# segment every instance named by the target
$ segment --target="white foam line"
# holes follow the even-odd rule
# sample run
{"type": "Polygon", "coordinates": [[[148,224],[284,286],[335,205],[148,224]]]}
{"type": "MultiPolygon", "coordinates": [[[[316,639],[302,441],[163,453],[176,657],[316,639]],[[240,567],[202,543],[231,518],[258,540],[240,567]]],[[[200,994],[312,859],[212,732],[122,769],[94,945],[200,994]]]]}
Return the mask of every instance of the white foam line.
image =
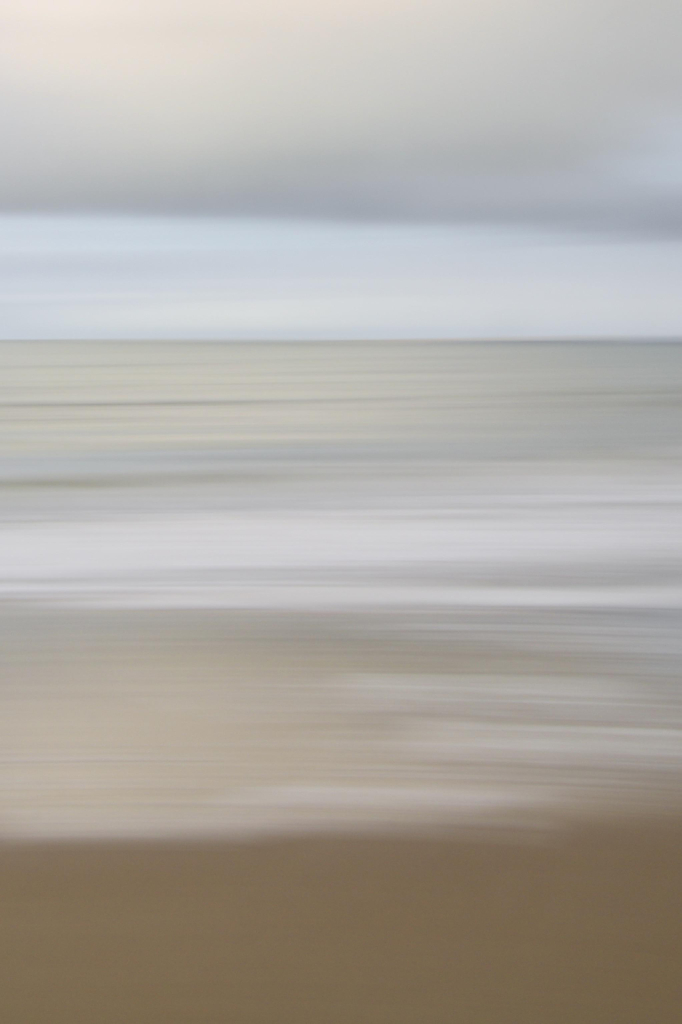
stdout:
{"type": "Polygon", "coordinates": [[[131,575],[229,570],[334,568],[348,566],[475,564],[483,566],[544,565],[571,566],[578,560],[618,565],[646,559],[667,560],[679,553],[679,518],[674,512],[657,510],[655,515],[627,508],[619,515],[602,513],[577,517],[574,509],[559,517],[544,516],[536,510],[524,517],[428,516],[401,519],[389,514],[308,514],[160,516],[60,523],[7,524],[0,528],[0,565],[6,582],[91,579],[131,575]]]}
{"type": "Polygon", "coordinates": [[[497,790],[415,787],[311,786],[258,787],[225,794],[224,798],[198,804],[189,811],[181,806],[163,810],[142,805],[125,809],[117,815],[112,809],[36,808],[4,819],[1,830],[2,838],[81,838],[96,839],[125,838],[243,837],[304,832],[398,828],[419,824],[436,825],[532,824],[563,805],[561,794],[539,787],[534,789],[518,787],[497,790]]]}

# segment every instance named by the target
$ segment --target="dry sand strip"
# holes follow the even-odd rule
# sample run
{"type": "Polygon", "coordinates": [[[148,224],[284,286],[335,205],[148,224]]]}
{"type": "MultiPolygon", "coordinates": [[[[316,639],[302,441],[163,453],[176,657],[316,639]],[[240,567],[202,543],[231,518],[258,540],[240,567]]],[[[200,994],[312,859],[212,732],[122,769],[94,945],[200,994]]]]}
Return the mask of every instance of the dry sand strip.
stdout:
{"type": "Polygon", "coordinates": [[[543,837],[508,837],[462,832],[445,836],[312,836],[239,843],[6,844],[0,848],[0,1021],[6,1024],[340,1024],[678,1024],[682,1005],[682,818],[581,825],[543,837]]]}

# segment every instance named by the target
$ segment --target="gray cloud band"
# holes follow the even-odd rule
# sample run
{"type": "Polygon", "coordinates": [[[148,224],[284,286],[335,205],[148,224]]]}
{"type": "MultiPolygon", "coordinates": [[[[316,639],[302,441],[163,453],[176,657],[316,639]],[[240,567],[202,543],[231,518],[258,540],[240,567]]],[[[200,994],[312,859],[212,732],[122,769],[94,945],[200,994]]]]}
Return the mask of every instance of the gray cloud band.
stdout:
{"type": "Polygon", "coordinates": [[[567,222],[585,226],[682,231],[682,69],[682,6],[670,0],[583,0],[561,5],[542,0],[485,0],[475,5],[426,0],[387,5],[383,0],[333,7],[300,0],[284,5],[273,0],[181,3],[170,12],[153,0],[105,2],[89,13],[74,0],[55,9],[47,0],[28,0],[19,13],[0,9],[0,128],[4,142],[0,209],[80,209],[341,216],[367,218],[567,222]]]}

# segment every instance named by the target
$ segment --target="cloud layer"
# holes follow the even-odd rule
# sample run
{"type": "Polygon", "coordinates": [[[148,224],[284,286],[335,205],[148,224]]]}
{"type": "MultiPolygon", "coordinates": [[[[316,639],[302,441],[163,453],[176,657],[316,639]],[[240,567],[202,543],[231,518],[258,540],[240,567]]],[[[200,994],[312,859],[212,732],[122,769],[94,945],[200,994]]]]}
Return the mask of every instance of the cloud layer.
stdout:
{"type": "Polygon", "coordinates": [[[682,227],[682,7],[677,0],[482,0],[343,0],[338,4],[308,0],[115,0],[3,0],[0,9],[0,124],[5,152],[0,180],[0,207],[7,209],[88,209],[450,219],[542,220],[674,230],[682,227]]]}

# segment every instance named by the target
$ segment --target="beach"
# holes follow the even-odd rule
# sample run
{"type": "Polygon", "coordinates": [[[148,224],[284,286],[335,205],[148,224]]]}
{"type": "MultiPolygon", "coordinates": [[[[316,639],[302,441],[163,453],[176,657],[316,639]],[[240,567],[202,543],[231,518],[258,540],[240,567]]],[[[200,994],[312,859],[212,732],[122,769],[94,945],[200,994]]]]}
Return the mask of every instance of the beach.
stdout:
{"type": "Polygon", "coordinates": [[[2,1024],[76,1024],[80,1022],[310,1024],[498,1024],[673,1021],[678,1017],[682,865],[682,549],[682,347],[671,344],[233,344],[53,343],[0,344],[0,987],[2,1024]]]}
{"type": "Polygon", "coordinates": [[[682,938],[679,820],[644,819],[571,827],[550,837],[489,835],[311,836],[242,843],[103,843],[0,847],[2,1020],[14,1024],[140,1021],[150,1024],[239,1021],[248,1024],[344,1023],[359,1020],[380,1024],[449,1024],[453,1019],[480,1024],[575,1023],[591,1020],[667,1024],[677,1020],[682,989],[678,962],[682,938]]]}

